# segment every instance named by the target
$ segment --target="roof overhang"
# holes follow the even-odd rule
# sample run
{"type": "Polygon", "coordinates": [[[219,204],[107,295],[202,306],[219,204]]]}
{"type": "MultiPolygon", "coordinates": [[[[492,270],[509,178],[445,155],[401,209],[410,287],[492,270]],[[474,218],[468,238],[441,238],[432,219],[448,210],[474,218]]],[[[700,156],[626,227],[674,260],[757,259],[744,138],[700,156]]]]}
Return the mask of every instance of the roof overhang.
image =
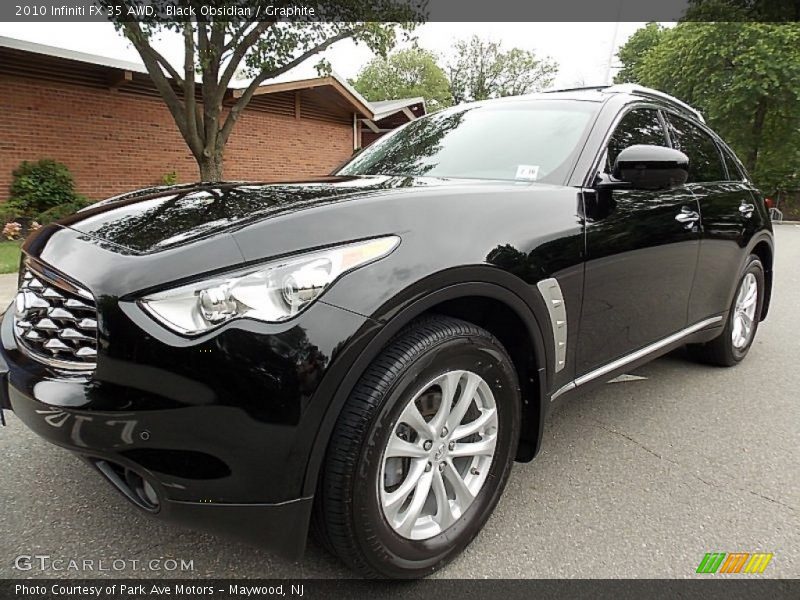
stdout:
{"type": "MultiPolygon", "coordinates": [[[[373,119],[374,113],[363,98],[337,77],[331,76],[273,83],[259,86],[254,93],[254,97],[269,94],[294,91],[311,90],[328,87],[336,92],[346,100],[360,118],[373,119]]],[[[245,89],[238,88],[231,91],[234,98],[239,98],[245,93],[245,89]]]]}

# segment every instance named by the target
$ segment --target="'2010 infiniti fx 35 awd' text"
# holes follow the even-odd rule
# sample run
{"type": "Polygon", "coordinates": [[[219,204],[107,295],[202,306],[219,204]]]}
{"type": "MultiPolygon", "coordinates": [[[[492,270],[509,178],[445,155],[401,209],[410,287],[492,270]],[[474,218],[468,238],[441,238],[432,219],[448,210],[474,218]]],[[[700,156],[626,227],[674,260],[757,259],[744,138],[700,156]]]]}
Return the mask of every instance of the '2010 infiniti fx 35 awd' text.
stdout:
{"type": "Polygon", "coordinates": [[[24,244],[18,295],[2,321],[3,403],[37,434],[79,455],[134,504],[150,513],[203,528],[233,533],[294,557],[302,553],[310,526],[343,561],[367,576],[420,577],[435,571],[462,551],[487,521],[506,484],[514,460],[531,460],[539,449],[544,421],[556,403],[686,343],[700,360],[731,367],[745,357],[768,307],[772,283],[773,235],[764,203],[731,149],[686,104],[652,90],[615,86],[465,104],[417,120],[382,138],[329,177],[279,184],[207,183],[144,190],[105,201],[35,233],[24,244]]]}

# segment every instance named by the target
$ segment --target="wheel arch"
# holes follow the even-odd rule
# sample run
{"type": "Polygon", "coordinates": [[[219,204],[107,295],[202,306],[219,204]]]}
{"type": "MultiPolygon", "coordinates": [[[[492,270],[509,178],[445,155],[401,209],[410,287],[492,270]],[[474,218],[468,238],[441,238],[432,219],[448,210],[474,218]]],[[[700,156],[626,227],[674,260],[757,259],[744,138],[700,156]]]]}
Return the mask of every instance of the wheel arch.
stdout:
{"type": "Polygon", "coordinates": [[[303,495],[314,494],[328,443],[338,417],[353,389],[368,366],[389,342],[407,325],[421,316],[432,313],[448,315],[472,322],[487,329],[505,345],[510,342],[513,349],[507,348],[515,363],[523,395],[521,438],[519,460],[530,460],[539,451],[552,369],[548,368],[554,354],[547,313],[544,301],[521,280],[505,272],[486,267],[485,280],[475,280],[475,270],[471,281],[461,281],[434,288],[427,294],[397,294],[398,297],[409,296],[414,298],[382,309],[377,312],[386,316],[380,320],[382,325],[348,366],[347,371],[332,397],[319,427],[310,454],[303,485],[303,495]],[[533,353],[525,356],[525,345],[520,346],[518,325],[522,325],[528,349],[533,353]],[[509,316],[514,319],[514,328],[496,324],[498,319],[509,316]],[[492,317],[492,309],[503,311],[500,315],[492,317]],[[506,277],[512,280],[501,283],[506,277]]]}
{"type": "Polygon", "coordinates": [[[768,235],[763,235],[755,239],[748,254],[754,254],[758,256],[761,261],[764,268],[765,283],[764,298],[760,318],[763,321],[767,316],[771,298],[773,278],[774,248],[773,241],[768,235]]]}

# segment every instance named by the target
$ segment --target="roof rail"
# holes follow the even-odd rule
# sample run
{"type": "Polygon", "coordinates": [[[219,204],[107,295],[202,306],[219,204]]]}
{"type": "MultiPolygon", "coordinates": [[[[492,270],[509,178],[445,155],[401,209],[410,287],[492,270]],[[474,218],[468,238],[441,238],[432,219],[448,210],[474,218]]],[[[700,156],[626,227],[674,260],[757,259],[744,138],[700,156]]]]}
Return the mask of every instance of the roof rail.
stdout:
{"type": "Polygon", "coordinates": [[[689,113],[703,123],[706,123],[701,113],[686,103],[670,95],[660,91],[631,83],[618,84],[604,88],[604,93],[625,93],[660,99],[681,109],[689,113]]]}
{"type": "Polygon", "coordinates": [[[584,86],[568,88],[563,88],[544,90],[543,94],[544,93],[574,92],[579,91],[604,90],[610,87],[609,85],[595,85],[593,86],[584,86]]]}

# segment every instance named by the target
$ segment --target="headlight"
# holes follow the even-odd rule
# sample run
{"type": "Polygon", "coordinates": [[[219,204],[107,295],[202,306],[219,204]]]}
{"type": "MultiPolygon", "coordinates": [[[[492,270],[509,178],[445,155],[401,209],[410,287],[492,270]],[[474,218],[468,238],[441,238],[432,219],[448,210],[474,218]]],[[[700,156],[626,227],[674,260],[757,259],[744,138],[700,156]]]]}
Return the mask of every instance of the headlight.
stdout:
{"type": "Polygon", "coordinates": [[[185,334],[198,334],[236,318],[248,317],[268,322],[280,322],[294,317],[316,300],[338,277],[363,265],[386,256],[396,248],[400,241],[398,236],[389,236],[290,257],[226,274],[149,296],[140,300],[140,305],[162,324],[175,331],[185,334]]]}

